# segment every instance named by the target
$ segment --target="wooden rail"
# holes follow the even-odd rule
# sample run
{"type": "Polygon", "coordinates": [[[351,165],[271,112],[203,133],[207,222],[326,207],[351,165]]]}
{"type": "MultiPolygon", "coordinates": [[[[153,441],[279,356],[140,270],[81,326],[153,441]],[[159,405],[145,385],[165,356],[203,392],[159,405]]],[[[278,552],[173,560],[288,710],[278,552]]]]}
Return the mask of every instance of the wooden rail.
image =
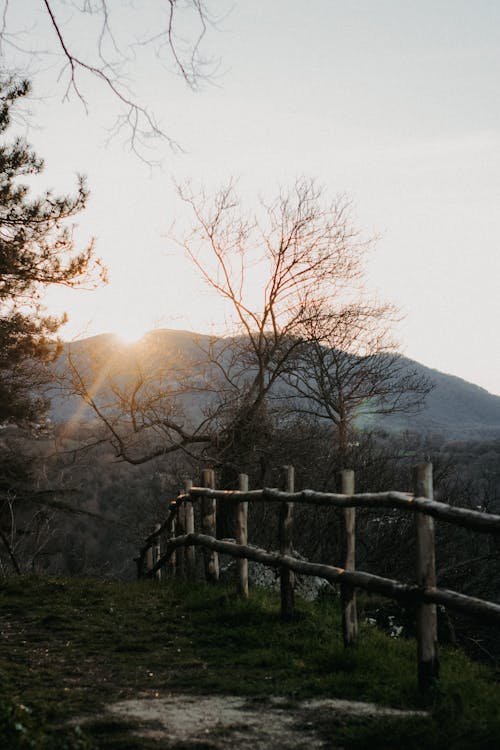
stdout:
{"type": "MultiPolygon", "coordinates": [[[[252,546],[245,546],[197,533],[193,533],[168,540],[166,558],[171,550],[188,545],[193,545],[203,547],[238,558],[244,558],[274,568],[286,568],[299,574],[323,578],[332,583],[349,585],[405,603],[422,603],[443,605],[462,613],[473,616],[477,616],[493,624],[500,624],[500,605],[458,593],[452,590],[437,588],[423,588],[415,584],[407,584],[391,579],[360,571],[347,571],[343,568],[300,560],[252,546]]],[[[150,576],[163,565],[163,559],[150,572],[150,576]]]]}
{"type": "Polygon", "coordinates": [[[317,576],[340,586],[342,606],[342,628],[344,645],[354,646],[358,637],[355,589],[360,588],[398,601],[417,604],[417,659],[419,688],[426,691],[439,676],[436,605],[440,605],[494,624],[500,624],[500,605],[436,586],[434,527],[434,518],[477,531],[500,534],[500,516],[447,505],[433,500],[432,464],[422,464],[414,468],[413,494],[400,492],[354,493],[354,471],[342,471],[342,493],[325,493],[306,490],[294,492],[293,467],[286,467],[284,489],[265,489],[248,491],[248,476],[240,475],[239,490],[224,491],[215,489],[214,470],[205,470],[202,475],[202,486],[192,486],[191,482],[186,483],[185,490],[172,502],[167,519],[147,539],[138,557],[138,573],[150,577],[159,577],[165,567],[174,573],[176,555],[190,555],[190,565],[181,562],[180,571],[193,577],[195,570],[194,547],[203,548],[205,579],[213,584],[219,577],[218,553],[230,555],[237,559],[237,586],[241,596],[248,596],[248,560],[280,570],[281,612],[283,620],[291,620],[294,615],[294,574],[317,576]],[[355,507],[401,509],[415,514],[417,547],[416,580],[411,584],[355,570],[355,507]],[[297,503],[318,507],[335,507],[342,510],[342,525],[341,544],[343,567],[304,561],[293,557],[292,525],[293,521],[293,506],[297,503]],[[280,551],[272,552],[249,545],[247,535],[247,502],[275,502],[280,504],[279,525],[280,551]],[[215,539],[216,505],[217,498],[235,503],[236,542],[215,539]],[[201,501],[201,533],[194,533],[193,501],[201,501]],[[163,552],[159,552],[159,538],[170,530],[163,552]],[[179,517],[184,520],[189,514],[190,522],[181,521],[172,534],[172,519],[179,517]]]}
{"type": "MultiPolygon", "coordinates": [[[[308,490],[292,493],[269,488],[244,492],[233,490],[212,490],[205,487],[192,486],[190,497],[209,497],[215,499],[233,500],[237,502],[290,502],[319,507],[360,508],[388,508],[405,510],[417,513],[422,513],[456,525],[478,531],[500,535],[500,515],[490,514],[465,508],[456,507],[429,499],[423,496],[415,496],[410,493],[397,492],[393,491],[376,493],[361,493],[349,495],[334,493],[327,493],[308,490]]],[[[178,499],[182,502],[185,496],[180,495],[178,499]]]]}

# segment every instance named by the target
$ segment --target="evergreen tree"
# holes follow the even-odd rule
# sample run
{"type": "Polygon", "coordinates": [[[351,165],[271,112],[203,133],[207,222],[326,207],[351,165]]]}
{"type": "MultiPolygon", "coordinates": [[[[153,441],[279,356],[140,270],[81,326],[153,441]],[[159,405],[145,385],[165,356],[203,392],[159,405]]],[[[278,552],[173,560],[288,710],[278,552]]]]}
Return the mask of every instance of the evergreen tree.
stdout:
{"type": "Polygon", "coordinates": [[[41,302],[43,291],[50,285],[76,286],[90,277],[93,253],[92,243],[81,252],[76,252],[72,236],[72,227],[66,221],[83,209],[88,195],[83,177],[79,177],[75,195],[58,197],[48,191],[32,199],[28,186],[22,183],[22,178],[40,174],[43,168],[43,161],[37,157],[21,137],[6,143],[5,136],[11,121],[12,108],[30,91],[28,82],[0,76],[0,423],[22,423],[34,418],[42,407],[39,387],[43,378],[43,363],[57,355],[57,345],[54,341],[54,335],[63,320],[45,315],[41,302]]]}
{"type": "Polygon", "coordinates": [[[43,163],[22,138],[9,139],[6,135],[16,106],[29,92],[29,83],[0,74],[0,425],[4,428],[0,441],[0,574],[10,571],[20,572],[32,564],[50,536],[49,516],[46,511],[44,490],[36,483],[38,454],[29,440],[33,424],[43,421],[46,405],[43,387],[51,378],[48,362],[58,356],[60,345],[55,335],[64,319],[47,315],[43,306],[43,292],[52,285],[76,286],[92,280],[99,263],[94,261],[92,243],[82,251],[75,251],[70,220],[85,206],[88,193],[83,178],[79,177],[75,196],[55,196],[49,190],[34,198],[26,182],[43,171],[43,163]]]}

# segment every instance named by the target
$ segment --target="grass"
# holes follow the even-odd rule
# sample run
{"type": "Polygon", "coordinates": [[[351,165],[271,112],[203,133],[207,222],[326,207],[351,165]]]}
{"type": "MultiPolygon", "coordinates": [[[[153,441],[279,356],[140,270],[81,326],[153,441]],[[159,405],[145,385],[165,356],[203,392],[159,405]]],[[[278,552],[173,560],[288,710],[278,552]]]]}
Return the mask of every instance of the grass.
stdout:
{"type": "Polygon", "coordinates": [[[418,749],[487,750],[500,747],[500,686],[497,675],[470,660],[458,649],[441,648],[441,681],[431,696],[424,701],[416,689],[415,641],[390,637],[376,626],[363,625],[358,647],[345,650],[341,642],[340,614],[336,598],[327,598],[317,605],[300,602],[295,622],[286,624],[279,621],[277,596],[263,590],[253,590],[250,601],[242,601],[225,588],[145,582],[133,584],[76,579],[24,577],[4,580],[0,585],[0,738],[8,749],[86,750],[90,748],[128,749],[160,747],[152,740],[137,740],[132,735],[133,725],[97,718],[106,703],[132,697],[153,697],[171,691],[238,694],[263,699],[271,695],[287,696],[292,702],[307,697],[337,697],[366,700],[400,708],[431,708],[431,718],[374,722],[321,718],[317,726],[333,747],[355,748],[418,749]],[[84,731],[67,725],[77,717],[87,718],[84,731]]]}

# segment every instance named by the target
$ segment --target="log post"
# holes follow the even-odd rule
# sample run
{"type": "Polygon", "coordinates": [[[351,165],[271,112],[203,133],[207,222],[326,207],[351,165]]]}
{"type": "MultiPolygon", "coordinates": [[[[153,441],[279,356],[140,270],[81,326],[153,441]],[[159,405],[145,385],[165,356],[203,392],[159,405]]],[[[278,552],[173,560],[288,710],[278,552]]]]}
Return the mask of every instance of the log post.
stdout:
{"type": "MultiPolygon", "coordinates": [[[[293,551],[293,542],[292,538],[293,526],[293,503],[289,502],[284,502],[280,505],[279,528],[279,532],[280,554],[292,556],[293,551]]],[[[293,619],[294,613],[294,574],[290,569],[281,568],[280,573],[281,607],[281,618],[285,621],[289,621],[293,619]]],[[[285,476],[284,488],[286,492],[294,492],[294,466],[284,466],[285,476]]]]}
{"type": "MultiPolygon", "coordinates": [[[[248,509],[248,502],[241,502],[237,504],[235,511],[235,524],[236,540],[239,545],[247,545],[248,539],[248,529],[247,525],[248,509]]],[[[237,586],[238,592],[243,598],[248,598],[249,594],[248,577],[248,560],[245,558],[237,558],[237,586]]],[[[248,475],[244,474],[239,474],[239,490],[247,493],[249,485],[248,475]]]]}
{"type": "MultiPolygon", "coordinates": [[[[152,543],[152,567],[160,560],[161,556],[161,542],[159,534],[158,534],[152,543]]],[[[157,580],[161,580],[161,568],[159,568],[154,575],[157,580]]],[[[154,531],[157,532],[161,529],[161,524],[158,522],[155,526],[154,531]]]]}
{"type": "MultiPolygon", "coordinates": [[[[173,578],[176,576],[177,568],[177,551],[174,549],[170,555],[168,561],[167,568],[170,576],[173,578]]],[[[176,522],[175,515],[169,523],[167,531],[167,538],[171,538],[175,537],[176,522]]],[[[175,508],[175,500],[171,504],[171,509],[175,508]]]]}
{"type": "MultiPolygon", "coordinates": [[[[185,556],[186,566],[186,574],[189,579],[194,579],[196,571],[196,564],[195,549],[193,545],[186,548],[185,556]]],[[[192,500],[186,500],[184,504],[185,510],[184,521],[185,519],[185,530],[186,534],[194,533],[194,510],[192,500]]],[[[193,484],[191,479],[185,480],[184,493],[189,494],[193,484]]]]}
{"type": "MultiPolygon", "coordinates": [[[[439,665],[437,635],[437,609],[435,604],[419,604],[417,608],[418,669],[418,684],[421,691],[428,690],[439,676],[439,665]]],[[[418,511],[415,516],[416,520],[417,544],[417,584],[424,588],[436,588],[434,525],[433,518],[418,511]]],[[[415,497],[424,497],[433,500],[432,463],[426,463],[415,466],[413,476],[413,487],[415,497]]]]}
{"type": "Polygon", "coordinates": [[[138,557],[134,558],[134,562],[136,563],[137,569],[137,580],[144,578],[146,570],[145,565],[145,557],[140,551],[138,557]]]}
{"type": "Polygon", "coordinates": [[[153,565],[153,543],[150,543],[146,551],[144,563],[145,571],[146,573],[150,571],[152,569],[153,565]]]}
{"type": "MultiPolygon", "coordinates": [[[[355,588],[341,583],[342,621],[342,629],[344,646],[351,646],[356,643],[358,634],[358,626],[356,596],[355,588]]],[[[354,508],[343,508],[342,515],[341,543],[342,555],[341,565],[347,571],[355,571],[355,520],[356,513],[354,508]]],[[[341,493],[345,495],[353,495],[355,491],[355,476],[353,470],[342,470],[341,475],[341,493]]]]}
{"type": "MultiPolygon", "coordinates": [[[[175,527],[175,536],[181,536],[185,534],[185,506],[184,502],[181,502],[178,507],[177,516],[175,527]]],[[[177,574],[179,578],[184,579],[186,578],[186,547],[179,547],[177,550],[177,574]]]]}
{"type": "MultiPolygon", "coordinates": [[[[216,536],[216,501],[214,498],[202,497],[201,508],[201,519],[202,533],[214,537],[216,536]]],[[[205,577],[207,582],[212,583],[216,583],[219,579],[219,558],[217,552],[206,548],[204,548],[205,577]]],[[[215,489],[215,472],[211,469],[203,469],[202,476],[201,486],[215,489]]]]}

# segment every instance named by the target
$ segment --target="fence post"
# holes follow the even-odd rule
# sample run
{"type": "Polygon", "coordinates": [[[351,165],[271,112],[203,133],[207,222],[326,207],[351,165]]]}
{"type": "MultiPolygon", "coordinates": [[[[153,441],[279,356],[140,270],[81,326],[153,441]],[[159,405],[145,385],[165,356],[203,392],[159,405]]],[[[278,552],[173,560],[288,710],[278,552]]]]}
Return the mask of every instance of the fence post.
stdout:
{"type": "MultiPolygon", "coordinates": [[[[341,584],[342,618],[342,627],[344,646],[350,646],[356,644],[358,633],[358,625],[355,587],[345,584],[341,584]]],[[[342,565],[346,571],[355,571],[355,523],[356,515],[355,508],[343,508],[343,526],[341,532],[342,565]]],[[[345,495],[353,495],[355,491],[355,475],[353,470],[342,470],[341,475],[341,492],[345,495]]]]}
{"type": "MultiPolygon", "coordinates": [[[[173,578],[176,576],[177,551],[174,549],[169,556],[167,564],[167,568],[169,576],[173,578]]],[[[167,540],[175,537],[176,520],[174,515],[170,521],[166,530],[167,536],[167,540]]],[[[170,502],[170,511],[175,507],[175,501],[170,502]]]]}
{"type": "MultiPolygon", "coordinates": [[[[178,507],[177,516],[175,527],[175,536],[184,536],[186,523],[185,520],[185,506],[184,502],[180,502],[178,507]]],[[[183,580],[186,576],[186,547],[177,547],[177,554],[176,562],[177,566],[177,575],[183,580]]]]}
{"type": "MultiPolygon", "coordinates": [[[[216,502],[215,498],[202,497],[201,508],[201,519],[202,533],[215,537],[216,535],[216,502]]],[[[219,579],[219,561],[218,552],[204,548],[205,577],[208,583],[216,583],[219,579]]],[[[215,472],[211,469],[204,469],[202,472],[202,486],[215,490],[215,472]]]]}
{"type": "MultiPolygon", "coordinates": [[[[185,533],[188,534],[194,533],[194,510],[192,500],[186,500],[184,503],[184,507],[185,533]]],[[[196,567],[196,563],[195,550],[194,546],[188,546],[186,549],[185,557],[187,578],[195,579],[196,567]]],[[[193,484],[192,480],[185,480],[184,493],[189,494],[193,484]]]]}
{"type": "MultiPolygon", "coordinates": [[[[239,545],[246,545],[248,541],[248,529],[247,525],[248,507],[248,502],[239,502],[236,507],[236,517],[235,522],[236,540],[239,545]]],[[[237,558],[237,586],[238,592],[242,597],[247,598],[249,594],[248,577],[248,560],[245,558],[237,558]]],[[[239,474],[239,490],[242,492],[248,492],[249,482],[248,475],[244,474],[239,474]]]]}
{"type": "MultiPolygon", "coordinates": [[[[161,542],[160,537],[161,536],[157,535],[152,543],[152,567],[160,560],[161,556],[161,542]]],[[[155,573],[155,577],[157,580],[161,580],[161,567],[155,573]]],[[[161,524],[158,522],[155,526],[154,531],[157,532],[161,529],[161,524]]]]}
{"type": "Polygon", "coordinates": [[[138,557],[134,558],[137,568],[137,580],[144,578],[146,570],[146,559],[145,555],[143,555],[140,551],[138,557]]]}
{"type": "MultiPolygon", "coordinates": [[[[292,555],[293,549],[292,533],[293,529],[293,503],[289,502],[283,502],[280,507],[279,528],[280,555],[292,555]]],[[[280,576],[281,602],[281,616],[282,620],[289,621],[293,619],[294,613],[294,576],[293,571],[281,567],[280,576]]],[[[285,473],[285,492],[294,492],[294,467],[289,465],[284,467],[285,473]]]]}
{"type": "Polygon", "coordinates": [[[144,564],[145,572],[147,573],[152,569],[153,565],[153,543],[154,542],[150,543],[146,551],[145,556],[145,566],[144,564]]]}
{"type": "MultiPolygon", "coordinates": [[[[418,684],[421,691],[428,690],[439,676],[439,665],[437,635],[437,609],[435,604],[419,603],[417,610],[418,668],[418,684]]],[[[417,548],[417,584],[425,588],[432,588],[436,586],[434,529],[434,519],[429,516],[417,511],[416,516],[417,548]]],[[[425,497],[433,500],[433,494],[432,463],[426,463],[415,466],[413,474],[413,488],[415,497],[425,497]]]]}

